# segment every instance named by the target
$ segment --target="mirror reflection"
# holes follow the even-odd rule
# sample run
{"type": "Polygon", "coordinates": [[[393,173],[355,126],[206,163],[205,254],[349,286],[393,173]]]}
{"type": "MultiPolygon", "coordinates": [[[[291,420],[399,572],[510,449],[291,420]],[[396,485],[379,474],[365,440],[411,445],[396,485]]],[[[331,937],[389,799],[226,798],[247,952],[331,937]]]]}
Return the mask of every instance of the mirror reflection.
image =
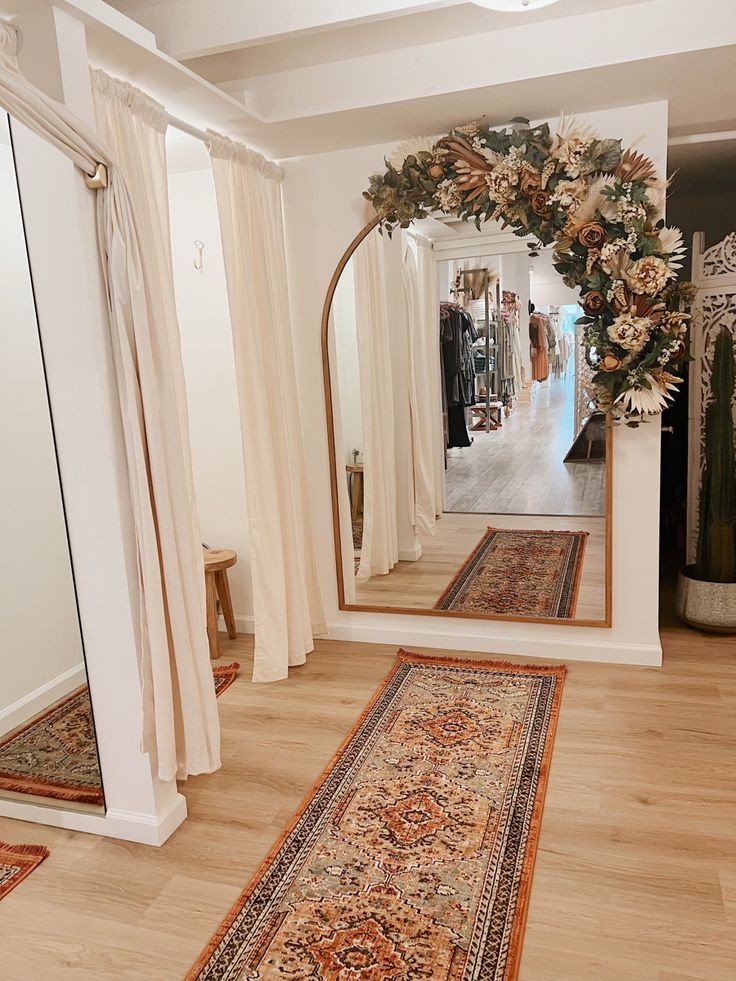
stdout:
{"type": "Polygon", "coordinates": [[[1,114],[0,121],[0,291],[3,298],[0,337],[0,449],[0,534],[4,549],[1,577],[0,647],[2,662],[0,693],[0,796],[38,803],[98,810],[104,803],[52,425],[21,212],[8,116],[1,114]]]}
{"type": "Polygon", "coordinates": [[[554,267],[552,251],[530,249],[524,240],[495,228],[478,231],[450,217],[424,219],[389,238],[373,227],[349,256],[335,287],[326,327],[335,459],[333,495],[339,530],[339,568],[344,606],[405,612],[428,611],[449,615],[602,624],[609,620],[607,536],[609,432],[606,419],[591,410],[588,369],[582,351],[577,293],[565,286],[554,267]]]}

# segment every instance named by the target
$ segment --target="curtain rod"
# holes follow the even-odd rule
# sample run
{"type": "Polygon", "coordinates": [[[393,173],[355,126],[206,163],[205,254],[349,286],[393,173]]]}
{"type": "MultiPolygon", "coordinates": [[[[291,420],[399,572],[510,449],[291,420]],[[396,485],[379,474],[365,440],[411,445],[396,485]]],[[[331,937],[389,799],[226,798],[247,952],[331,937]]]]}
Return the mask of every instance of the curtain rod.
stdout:
{"type": "Polygon", "coordinates": [[[207,133],[180,119],[168,113],[168,122],[170,126],[205,143],[210,142],[210,137],[207,133]]]}

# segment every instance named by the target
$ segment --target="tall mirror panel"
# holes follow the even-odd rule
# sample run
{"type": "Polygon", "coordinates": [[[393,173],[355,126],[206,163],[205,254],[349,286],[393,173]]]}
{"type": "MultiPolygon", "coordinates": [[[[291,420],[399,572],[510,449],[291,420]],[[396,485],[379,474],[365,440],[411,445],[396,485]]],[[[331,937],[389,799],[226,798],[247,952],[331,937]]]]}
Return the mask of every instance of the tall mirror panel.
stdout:
{"type": "Polygon", "coordinates": [[[341,595],[344,608],[441,615],[603,625],[610,620],[610,426],[605,416],[593,410],[591,372],[584,357],[578,298],[554,269],[552,249],[534,248],[491,223],[479,230],[451,216],[434,216],[388,236],[374,226],[345,254],[328,299],[324,327],[332,436],[334,441],[333,498],[341,595]]]}
{"type": "Polygon", "coordinates": [[[105,807],[82,643],[53,428],[15,167],[10,120],[4,113],[0,117],[0,319],[0,538],[3,544],[3,561],[0,567],[0,594],[3,603],[0,619],[0,796],[30,802],[98,810],[105,807]]]}

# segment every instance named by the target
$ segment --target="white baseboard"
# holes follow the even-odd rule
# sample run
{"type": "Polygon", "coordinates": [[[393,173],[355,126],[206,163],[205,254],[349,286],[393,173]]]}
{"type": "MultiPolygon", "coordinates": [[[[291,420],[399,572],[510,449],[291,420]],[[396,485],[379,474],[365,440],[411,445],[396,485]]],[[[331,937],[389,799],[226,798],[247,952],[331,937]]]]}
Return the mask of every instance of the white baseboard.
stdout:
{"type": "Polygon", "coordinates": [[[171,805],[160,815],[154,815],[110,809],[104,814],[84,811],[66,810],[56,806],[27,803],[14,799],[0,799],[0,816],[77,831],[89,833],[155,846],[162,846],[187,817],[186,799],[178,792],[171,805]]]}
{"type": "Polygon", "coordinates": [[[421,544],[417,543],[414,548],[408,549],[399,549],[398,554],[399,561],[408,561],[412,562],[421,560],[423,552],[421,544]]]}
{"type": "MultiPolygon", "coordinates": [[[[432,618],[432,625],[425,626],[387,624],[379,622],[374,624],[341,622],[328,623],[328,639],[377,644],[465,651],[506,656],[519,656],[568,661],[582,661],[650,666],[662,666],[662,649],[660,644],[629,644],[606,640],[604,629],[600,640],[570,639],[569,632],[563,637],[548,636],[542,639],[520,633],[512,637],[491,636],[487,633],[464,633],[437,629],[437,618],[432,618]]],[[[236,615],[235,619],[238,633],[254,634],[254,617],[236,615]]],[[[550,626],[550,635],[557,629],[565,629],[550,626]]],[[[486,625],[491,630],[494,621],[488,621],[486,625]]]]}
{"type": "Polygon", "coordinates": [[[0,736],[16,728],[65,696],[86,683],[85,663],[81,662],[70,669],[0,711],[0,736]]]}

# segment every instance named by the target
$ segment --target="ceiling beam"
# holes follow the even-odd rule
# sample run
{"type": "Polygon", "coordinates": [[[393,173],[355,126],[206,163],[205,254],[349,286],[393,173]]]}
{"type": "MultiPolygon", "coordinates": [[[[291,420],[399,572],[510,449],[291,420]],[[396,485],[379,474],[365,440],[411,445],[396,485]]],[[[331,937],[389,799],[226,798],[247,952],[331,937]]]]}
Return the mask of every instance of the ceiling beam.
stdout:
{"type": "Polygon", "coordinates": [[[691,0],[651,0],[636,7],[637,30],[632,30],[632,10],[624,6],[524,25],[344,60],[236,80],[221,85],[224,91],[243,101],[248,111],[263,122],[274,123],[378,106],[538,78],[736,44],[736,6],[716,0],[700,0],[700,17],[693,18],[691,0]],[[596,44],[570,44],[572,38],[596,37],[596,44]],[[667,22],[667,31],[661,31],[662,22],[667,22]]]}
{"type": "Polygon", "coordinates": [[[302,34],[329,30],[409,13],[457,5],[464,0],[271,0],[261,3],[245,3],[240,0],[210,0],[205,5],[199,0],[171,0],[163,3],[137,8],[132,12],[136,20],[156,35],[158,46],[179,61],[266,43],[302,34]]]}

